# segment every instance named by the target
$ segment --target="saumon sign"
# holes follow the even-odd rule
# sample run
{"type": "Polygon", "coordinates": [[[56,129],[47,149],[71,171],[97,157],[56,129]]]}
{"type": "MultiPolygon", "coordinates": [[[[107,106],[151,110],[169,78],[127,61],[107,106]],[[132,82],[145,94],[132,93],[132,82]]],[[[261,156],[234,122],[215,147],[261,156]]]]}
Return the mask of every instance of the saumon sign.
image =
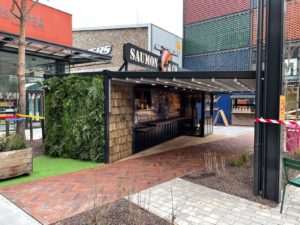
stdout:
{"type": "Polygon", "coordinates": [[[123,57],[125,62],[133,64],[146,68],[156,70],[158,70],[159,64],[159,57],[156,55],[143,49],[136,46],[130,43],[126,43],[123,47],[123,57]]]}
{"type": "MultiPolygon", "coordinates": [[[[133,64],[136,65],[140,66],[144,68],[155,70],[157,71],[160,70],[161,64],[161,57],[155,54],[143,49],[136,46],[130,43],[126,43],[123,47],[123,56],[125,63],[133,64]]],[[[168,71],[178,71],[178,66],[176,63],[170,62],[170,66],[168,66],[168,71]]]]}

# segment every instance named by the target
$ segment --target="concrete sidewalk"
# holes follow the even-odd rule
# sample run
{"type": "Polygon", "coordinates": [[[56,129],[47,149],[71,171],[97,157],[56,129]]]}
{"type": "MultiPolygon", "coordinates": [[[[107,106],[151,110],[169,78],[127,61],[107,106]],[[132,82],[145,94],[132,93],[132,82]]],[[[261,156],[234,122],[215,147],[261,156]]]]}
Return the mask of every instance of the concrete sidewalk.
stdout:
{"type": "Polygon", "coordinates": [[[263,224],[268,225],[300,225],[300,190],[291,186],[287,187],[286,197],[283,214],[280,214],[280,204],[275,208],[270,207],[254,202],[218,191],[177,178],[170,181],[145,190],[128,197],[130,201],[157,215],[170,221],[174,218],[175,224],[182,225],[210,225],[214,224],[221,225],[259,225],[263,224]]]}
{"type": "Polygon", "coordinates": [[[3,225],[41,225],[41,224],[25,212],[18,207],[12,203],[10,201],[0,194],[0,224],[3,225]]]}

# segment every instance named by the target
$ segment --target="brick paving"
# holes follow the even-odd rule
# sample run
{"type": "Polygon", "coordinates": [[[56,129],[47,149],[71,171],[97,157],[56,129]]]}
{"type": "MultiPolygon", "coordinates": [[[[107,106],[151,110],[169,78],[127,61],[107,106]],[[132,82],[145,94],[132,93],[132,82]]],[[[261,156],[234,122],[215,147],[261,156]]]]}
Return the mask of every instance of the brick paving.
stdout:
{"type": "Polygon", "coordinates": [[[180,225],[232,225],[300,225],[300,189],[292,186],[287,187],[286,197],[282,214],[280,214],[280,204],[274,208],[254,202],[235,196],[215,190],[177,178],[172,180],[127,197],[127,199],[147,210],[161,217],[170,221],[174,220],[175,224],[180,225]]]}
{"type": "Polygon", "coordinates": [[[25,183],[10,187],[0,189],[0,193],[30,214],[39,221],[46,225],[54,223],[91,209],[96,205],[98,206],[112,202],[123,197],[146,189],[184,175],[188,173],[196,171],[204,167],[203,156],[203,152],[209,151],[213,151],[223,155],[227,159],[240,154],[243,151],[253,151],[253,133],[241,136],[179,149],[139,158],[122,161],[95,168],[48,178],[42,180],[25,183]]]}

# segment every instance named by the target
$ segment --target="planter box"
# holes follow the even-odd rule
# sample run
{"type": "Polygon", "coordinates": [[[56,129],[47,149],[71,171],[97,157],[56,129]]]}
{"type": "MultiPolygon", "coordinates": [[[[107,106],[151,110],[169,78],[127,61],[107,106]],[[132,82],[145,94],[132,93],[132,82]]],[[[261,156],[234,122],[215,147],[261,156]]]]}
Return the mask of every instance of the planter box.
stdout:
{"type": "Polygon", "coordinates": [[[19,176],[25,174],[31,173],[33,168],[32,160],[33,158],[33,153],[32,148],[28,148],[26,149],[18,150],[5,152],[1,152],[0,155],[0,180],[14,177],[19,176]]]}

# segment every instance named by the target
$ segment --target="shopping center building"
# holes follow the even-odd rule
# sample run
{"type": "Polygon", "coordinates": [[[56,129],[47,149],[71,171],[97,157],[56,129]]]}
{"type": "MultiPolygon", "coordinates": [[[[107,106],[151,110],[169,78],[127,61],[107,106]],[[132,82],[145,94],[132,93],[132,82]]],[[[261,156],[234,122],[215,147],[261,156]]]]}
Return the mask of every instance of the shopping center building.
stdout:
{"type": "MultiPolygon", "coordinates": [[[[151,24],[136,24],[134,25],[115,26],[105,27],[77,28],[73,30],[73,46],[76,47],[103,54],[112,56],[112,60],[110,64],[92,63],[80,67],[72,68],[72,72],[92,72],[101,71],[105,69],[108,70],[115,71],[119,70],[124,61],[123,58],[123,47],[124,43],[131,43],[154,54],[159,55],[163,47],[167,49],[172,55],[172,61],[176,63],[182,68],[182,38],[155,25],[151,24]]],[[[128,70],[136,70],[141,69],[134,66],[130,65],[128,70]]]]}
{"type": "MultiPolygon", "coordinates": [[[[257,34],[258,11],[257,6],[258,0],[243,0],[239,1],[213,0],[206,1],[188,0],[184,0],[184,53],[183,64],[184,68],[199,71],[239,71],[256,70],[256,56],[257,34]]],[[[300,36],[300,0],[287,1],[286,8],[286,29],[285,37],[286,45],[286,57],[285,64],[290,67],[285,70],[285,81],[289,88],[287,88],[287,105],[286,112],[298,108],[297,97],[299,94],[299,84],[300,36]]],[[[215,116],[220,108],[224,111],[229,122],[233,124],[243,125],[240,119],[248,120],[247,124],[249,124],[250,118],[254,119],[254,93],[250,92],[243,96],[239,93],[235,94],[225,94],[218,96],[215,111],[215,116]],[[231,105],[230,108],[225,106],[231,105]]]]}

